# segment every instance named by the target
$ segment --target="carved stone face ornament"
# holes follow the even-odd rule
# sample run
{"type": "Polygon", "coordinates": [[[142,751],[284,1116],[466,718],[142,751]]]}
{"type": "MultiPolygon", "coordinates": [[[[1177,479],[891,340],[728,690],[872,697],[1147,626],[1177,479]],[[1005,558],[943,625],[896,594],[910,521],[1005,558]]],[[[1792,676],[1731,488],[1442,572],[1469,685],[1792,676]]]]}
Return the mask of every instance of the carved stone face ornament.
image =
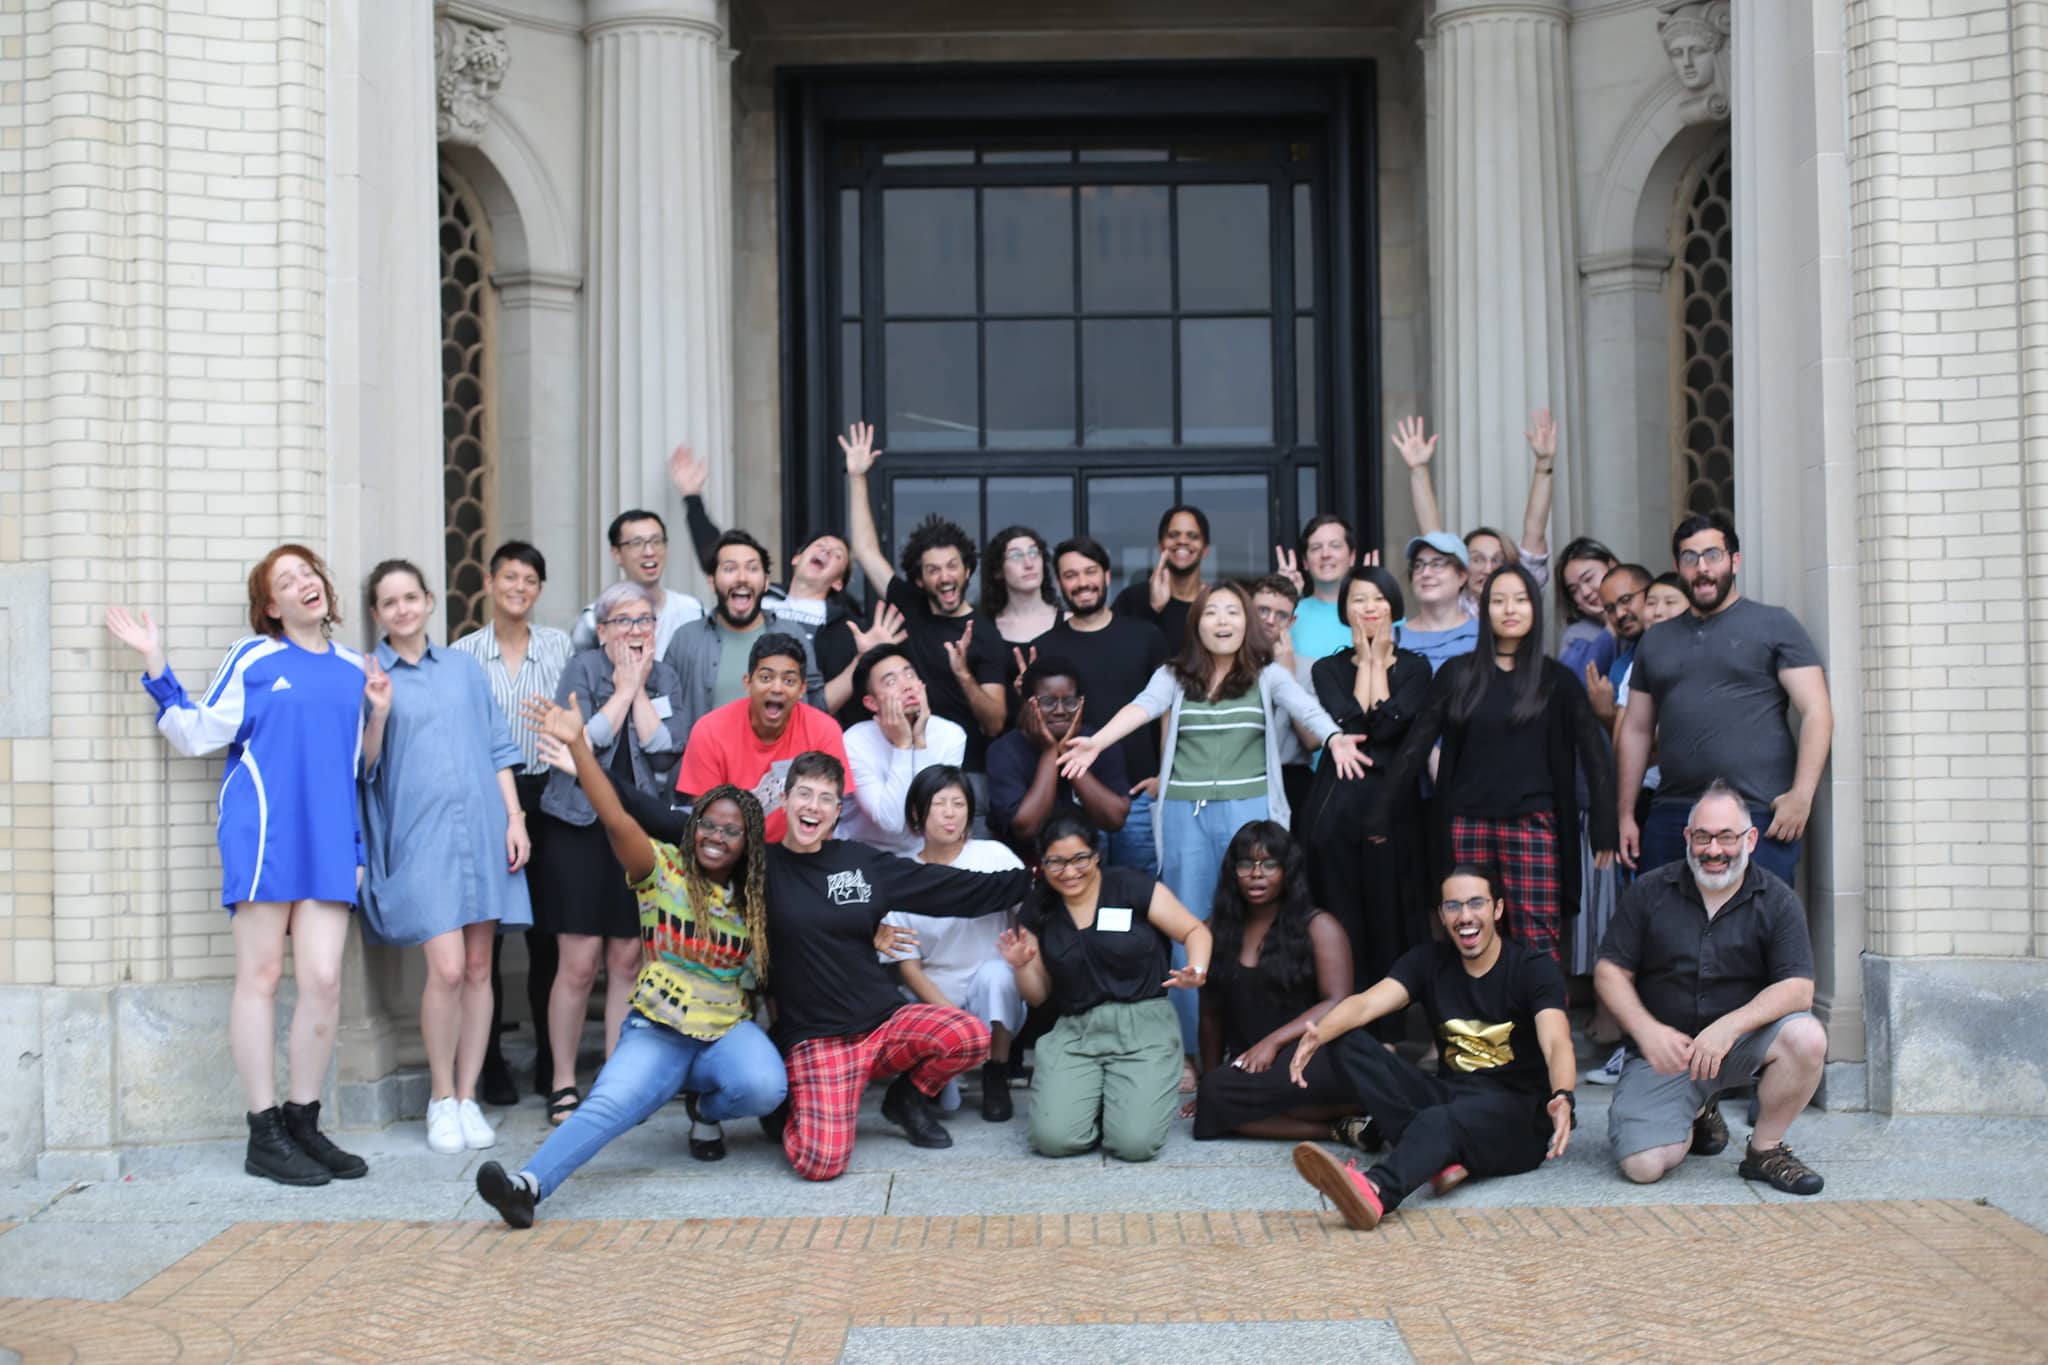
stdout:
{"type": "Polygon", "coordinates": [[[1728,0],[1665,0],[1660,4],[1659,39],[1686,96],[1681,108],[1687,122],[1719,121],[1730,114],[1723,52],[1727,45],[1732,19],[1728,0]]]}
{"type": "Polygon", "coordinates": [[[443,16],[435,25],[435,63],[438,106],[437,131],[438,140],[475,143],[482,134],[488,121],[488,104],[509,69],[509,51],[503,34],[443,16]]]}

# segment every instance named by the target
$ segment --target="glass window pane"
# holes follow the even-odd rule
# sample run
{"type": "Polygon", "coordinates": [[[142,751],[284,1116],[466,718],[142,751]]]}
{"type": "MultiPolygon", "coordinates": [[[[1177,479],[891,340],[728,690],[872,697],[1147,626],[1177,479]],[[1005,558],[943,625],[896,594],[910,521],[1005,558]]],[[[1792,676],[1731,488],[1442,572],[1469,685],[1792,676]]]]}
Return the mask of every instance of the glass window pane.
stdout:
{"type": "Polygon", "coordinates": [[[1171,321],[1163,320],[1095,320],[1083,323],[1083,443],[1090,446],[1165,445],[1172,442],[1172,396],[1171,321]]]}
{"type": "MultiPolygon", "coordinates": [[[[1025,476],[1021,477],[992,477],[987,480],[987,503],[991,534],[1004,525],[1025,525],[1037,531],[1050,547],[1073,535],[1073,507],[1072,478],[1065,476],[1025,476]]],[[[1047,565],[1047,573],[1053,573],[1052,565],[1047,565]]]]}
{"type": "Polygon", "coordinates": [[[980,544],[984,533],[979,516],[979,480],[972,477],[935,478],[898,477],[891,482],[891,524],[884,543],[900,547],[918,525],[928,517],[936,515],[960,525],[976,544],[980,544]]]}
{"type": "Polygon", "coordinates": [[[887,417],[882,443],[885,449],[972,449],[978,446],[979,418],[976,323],[947,323],[889,323],[884,332],[887,417]]]}
{"type": "Polygon", "coordinates": [[[1079,159],[1083,162],[1163,162],[1169,158],[1168,148],[1162,147],[1104,147],[1084,148],[1079,151],[1079,159]]]}
{"type": "MultiPolygon", "coordinates": [[[[1251,579],[1270,571],[1272,556],[1271,502],[1266,475],[1187,476],[1182,479],[1181,500],[1202,509],[1210,520],[1212,550],[1203,573],[1207,580],[1251,579]]],[[[1157,512],[1167,504],[1154,511],[1152,524],[1155,528],[1157,512]]]]}
{"type": "Polygon", "coordinates": [[[1297,519],[1303,525],[1322,510],[1318,490],[1318,472],[1315,466],[1306,465],[1297,467],[1296,473],[1297,491],[1297,519]]]}
{"type": "Polygon", "coordinates": [[[1295,325],[1295,353],[1296,443],[1302,445],[1316,445],[1319,440],[1317,420],[1317,367],[1315,326],[1314,317],[1305,315],[1297,318],[1295,325]]]}
{"type": "Polygon", "coordinates": [[[840,281],[840,306],[842,314],[852,316],[860,314],[860,192],[856,190],[842,190],[839,195],[840,207],[839,229],[840,239],[839,263],[840,281]]]}
{"type": "Polygon", "coordinates": [[[1067,320],[990,322],[985,325],[986,354],[987,444],[991,447],[1066,447],[1074,445],[1075,407],[1074,323],[1067,320]]]}
{"type": "Polygon", "coordinates": [[[984,150],[982,160],[984,164],[1022,164],[1071,163],[1074,155],[1072,147],[1062,146],[1046,146],[1042,147],[1018,147],[984,150]]]}
{"type": "Polygon", "coordinates": [[[1086,186],[1081,189],[1082,296],[1086,312],[1164,312],[1171,308],[1168,211],[1170,193],[1165,186],[1086,186]]]}
{"type": "Polygon", "coordinates": [[[1222,185],[1181,187],[1178,191],[1178,252],[1180,308],[1187,311],[1266,310],[1271,309],[1269,191],[1265,185],[1222,185]]]}
{"type": "Polygon", "coordinates": [[[1237,141],[1209,140],[1177,144],[1174,149],[1174,159],[1179,162],[1200,161],[1254,162],[1266,160],[1270,151],[1269,144],[1257,141],[1237,141]]]}
{"type": "Polygon", "coordinates": [[[1181,324],[1182,444],[1270,444],[1272,440],[1272,392],[1271,325],[1266,319],[1185,319],[1181,324]]]}
{"type": "Polygon", "coordinates": [[[1315,295],[1314,246],[1315,224],[1309,185],[1294,186],[1292,210],[1293,230],[1293,269],[1296,307],[1313,308],[1315,295]]]}
{"type": "Polygon", "coordinates": [[[883,193],[885,307],[890,314],[972,314],[975,309],[975,191],[969,188],[888,190],[883,193]]]}
{"type": "Polygon", "coordinates": [[[919,166],[972,164],[976,153],[970,148],[940,148],[936,149],[904,149],[885,151],[881,159],[884,165],[903,166],[919,166]]]}
{"type": "Polygon", "coordinates": [[[861,323],[841,324],[840,382],[841,414],[836,426],[843,427],[852,421],[862,419],[866,409],[863,381],[864,377],[861,323]]]}
{"type": "Polygon", "coordinates": [[[989,188],[983,196],[984,306],[987,312],[1070,312],[1073,308],[1073,230],[1071,189],[1067,187],[989,188]]]}
{"type": "Polygon", "coordinates": [[[1176,501],[1172,476],[1091,478],[1088,482],[1087,533],[1104,545],[1111,557],[1111,594],[1132,582],[1145,579],[1158,559],[1156,530],[1159,516],[1176,501]]]}

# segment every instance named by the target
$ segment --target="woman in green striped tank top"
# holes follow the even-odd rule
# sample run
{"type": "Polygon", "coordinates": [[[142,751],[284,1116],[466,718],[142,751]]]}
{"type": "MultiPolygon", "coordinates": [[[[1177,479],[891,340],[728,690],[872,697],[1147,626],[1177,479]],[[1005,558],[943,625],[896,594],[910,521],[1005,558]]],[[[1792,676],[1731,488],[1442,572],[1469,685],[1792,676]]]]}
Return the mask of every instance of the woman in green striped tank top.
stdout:
{"type": "MultiPolygon", "coordinates": [[[[1287,668],[1272,664],[1272,645],[1253,613],[1249,595],[1235,582],[1207,586],[1190,606],[1190,628],[1177,655],[1155,673],[1144,690],[1091,736],[1070,740],[1061,770],[1070,780],[1086,771],[1099,753],[1145,724],[1167,717],[1154,818],[1164,884],[1199,918],[1207,920],[1212,907],[1223,857],[1236,831],[1250,821],[1270,819],[1285,825],[1290,813],[1280,778],[1282,740],[1290,723],[1315,747],[1326,747],[1340,777],[1363,776],[1359,736],[1347,735],[1287,668]]],[[[1187,1058],[1182,1090],[1194,1092],[1198,1009],[1193,991],[1173,991],[1187,1058]]]]}

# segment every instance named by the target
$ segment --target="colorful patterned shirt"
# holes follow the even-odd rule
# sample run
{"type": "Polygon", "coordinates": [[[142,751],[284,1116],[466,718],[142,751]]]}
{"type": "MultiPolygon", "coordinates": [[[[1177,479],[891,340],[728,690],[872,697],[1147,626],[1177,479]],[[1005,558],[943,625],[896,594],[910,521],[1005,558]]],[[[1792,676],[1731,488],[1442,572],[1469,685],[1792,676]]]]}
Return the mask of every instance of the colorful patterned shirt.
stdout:
{"type": "Polygon", "coordinates": [[[731,912],[728,890],[712,884],[710,906],[692,907],[686,890],[684,857],[676,846],[654,841],[655,868],[633,888],[638,899],[644,962],[636,981],[630,1006],[648,1019],[693,1038],[718,1039],[748,1014],[741,978],[751,947],[746,924],[731,912]]]}

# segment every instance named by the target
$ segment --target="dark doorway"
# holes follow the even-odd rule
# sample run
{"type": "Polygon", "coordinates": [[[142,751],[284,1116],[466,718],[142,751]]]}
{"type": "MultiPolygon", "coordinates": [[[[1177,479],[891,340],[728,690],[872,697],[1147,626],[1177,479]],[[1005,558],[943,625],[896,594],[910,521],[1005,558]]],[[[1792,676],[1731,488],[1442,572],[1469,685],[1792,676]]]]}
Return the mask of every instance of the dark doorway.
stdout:
{"type": "Polygon", "coordinates": [[[980,539],[1002,524],[1031,524],[1051,542],[1082,530],[1110,547],[1119,585],[1151,567],[1156,516],[1176,500],[1203,506],[1214,529],[1210,576],[1247,576],[1270,568],[1273,547],[1319,509],[1378,525],[1376,458],[1360,468],[1356,431],[1378,429],[1371,238],[1370,69],[1221,67],[1201,71],[786,74],[783,85],[786,534],[844,521],[844,479],[834,434],[856,417],[874,422],[886,454],[872,483],[884,540],[893,547],[924,516],[943,513],[980,539]]]}

